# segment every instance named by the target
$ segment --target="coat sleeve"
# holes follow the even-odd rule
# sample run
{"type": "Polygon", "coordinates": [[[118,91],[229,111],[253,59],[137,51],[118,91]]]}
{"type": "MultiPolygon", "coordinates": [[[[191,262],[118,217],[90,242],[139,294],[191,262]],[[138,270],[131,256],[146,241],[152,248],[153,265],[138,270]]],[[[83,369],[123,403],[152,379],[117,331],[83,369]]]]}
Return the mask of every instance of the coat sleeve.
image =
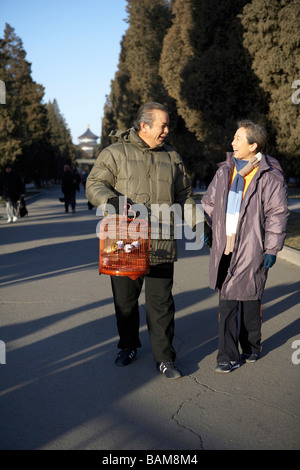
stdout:
{"type": "Polygon", "coordinates": [[[115,159],[110,150],[106,147],[99,155],[86,181],[86,195],[89,202],[95,207],[97,207],[102,204],[106,204],[109,199],[116,196],[118,194],[113,189],[115,185],[117,173],[117,165],[115,159]]]}
{"type": "Polygon", "coordinates": [[[266,254],[271,254],[276,255],[282,249],[286,235],[286,229],[289,213],[287,199],[287,186],[284,180],[280,180],[272,176],[266,185],[263,203],[264,205],[265,226],[264,241],[264,249],[266,254]]]}
{"type": "Polygon", "coordinates": [[[212,220],[214,209],[216,193],[216,190],[218,182],[219,173],[217,171],[213,179],[209,185],[206,192],[203,196],[201,202],[202,205],[205,213],[205,218],[207,222],[211,227],[212,223],[212,220]]]}
{"type": "Polygon", "coordinates": [[[182,209],[183,218],[186,222],[192,229],[198,224],[203,223],[203,211],[199,205],[195,201],[192,196],[192,190],[189,177],[188,176],[183,162],[181,158],[177,153],[173,151],[172,154],[173,161],[175,161],[176,167],[176,172],[174,186],[174,202],[180,205],[182,209]]]}

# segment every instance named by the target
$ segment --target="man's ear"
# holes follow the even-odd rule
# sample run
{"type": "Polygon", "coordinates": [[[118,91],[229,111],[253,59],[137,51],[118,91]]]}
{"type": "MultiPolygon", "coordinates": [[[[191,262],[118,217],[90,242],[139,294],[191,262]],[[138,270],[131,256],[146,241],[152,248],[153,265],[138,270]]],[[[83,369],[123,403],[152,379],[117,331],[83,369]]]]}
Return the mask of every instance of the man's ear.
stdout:
{"type": "Polygon", "coordinates": [[[147,126],[149,125],[143,122],[141,122],[140,125],[140,130],[144,133],[148,132],[147,131],[147,126]]]}

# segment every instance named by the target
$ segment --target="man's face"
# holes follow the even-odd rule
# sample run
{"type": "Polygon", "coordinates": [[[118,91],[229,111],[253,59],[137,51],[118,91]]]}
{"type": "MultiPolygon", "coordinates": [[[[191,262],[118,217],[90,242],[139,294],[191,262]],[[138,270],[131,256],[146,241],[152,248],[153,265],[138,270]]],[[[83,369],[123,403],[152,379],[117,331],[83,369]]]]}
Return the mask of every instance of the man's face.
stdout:
{"type": "Polygon", "coordinates": [[[248,160],[255,154],[255,150],[257,146],[257,144],[249,144],[247,140],[247,132],[245,128],[241,126],[236,132],[233,139],[232,144],[231,143],[234,153],[234,157],[240,159],[244,160],[248,160]]]}
{"type": "Polygon", "coordinates": [[[169,132],[169,117],[167,113],[161,110],[154,109],[152,114],[153,118],[153,123],[151,127],[148,124],[144,123],[141,124],[141,129],[138,134],[150,148],[156,147],[163,143],[169,132]]]}

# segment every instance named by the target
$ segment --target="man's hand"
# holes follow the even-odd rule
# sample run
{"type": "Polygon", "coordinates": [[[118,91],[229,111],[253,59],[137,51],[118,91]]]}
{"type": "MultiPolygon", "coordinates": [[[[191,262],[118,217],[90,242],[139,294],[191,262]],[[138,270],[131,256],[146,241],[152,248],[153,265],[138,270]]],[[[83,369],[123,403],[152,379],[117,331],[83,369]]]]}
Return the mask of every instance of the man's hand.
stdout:
{"type": "MultiPolygon", "coordinates": [[[[109,215],[113,215],[118,214],[116,215],[123,216],[124,214],[124,197],[118,198],[120,197],[113,197],[109,199],[108,200],[105,209],[108,213],[109,215]],[[120,204],[121,202],[121,206],[120,208],[120,204]]],[[[130,209],[130,207],[132,203],[127,201],[125,211],[125,216],[129,218],[129,219],[134,218],[138,216],[138,213],[136,213],[130,209]]]]}
{"type": "Polygon", "coordinates": [[[110,215],[119,214],[119,199],[118,197],[114,197],[109,199],[108,200],[105,209],[110,215]]]}

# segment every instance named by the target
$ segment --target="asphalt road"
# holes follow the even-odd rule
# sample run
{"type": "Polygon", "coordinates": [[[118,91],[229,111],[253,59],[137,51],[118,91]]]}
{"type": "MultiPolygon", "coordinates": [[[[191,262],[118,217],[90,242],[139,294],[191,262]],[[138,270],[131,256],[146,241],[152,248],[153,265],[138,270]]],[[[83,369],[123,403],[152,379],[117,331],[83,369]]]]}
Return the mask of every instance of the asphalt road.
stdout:
{"type": "Polygon", "coordinates": [[[182,379],[168,380],[156,372],[145,322],[144,293],[140,297],[142,347],[131,365],[123,368],[115,366],[114,361],[117,351],[117,335],[109,276],[98,274],[98,239],[96,235],[97,218],[95,210],[89,212],[83,192],[79,193],[76,213],[65,214],[63,206],[58,200],[61,191],[55,188],[28,203],[29,216],[7,225],[4,207],[0,208],[1,252],[1,284],[0,341],[4,349],[0,350],[0,449],[26,449],[59,450],[91,449],[117,451],[187,451],[243,449],[290,450],[300,448],[300,366],[299,267],[280,258],[270,271],[263,302],[263,354],[257,363],[245,365],[228,374],[215,374],[218,329],[217,322],[217,293],[208,289],[208,272],[209,252],[207,248],[197,251],[185,251],[185,240],[179,242],[180,259],[176,264],[174,295],[177,309],[175,346],[179,357],[177,363],[183,374],[182,379]]]}

